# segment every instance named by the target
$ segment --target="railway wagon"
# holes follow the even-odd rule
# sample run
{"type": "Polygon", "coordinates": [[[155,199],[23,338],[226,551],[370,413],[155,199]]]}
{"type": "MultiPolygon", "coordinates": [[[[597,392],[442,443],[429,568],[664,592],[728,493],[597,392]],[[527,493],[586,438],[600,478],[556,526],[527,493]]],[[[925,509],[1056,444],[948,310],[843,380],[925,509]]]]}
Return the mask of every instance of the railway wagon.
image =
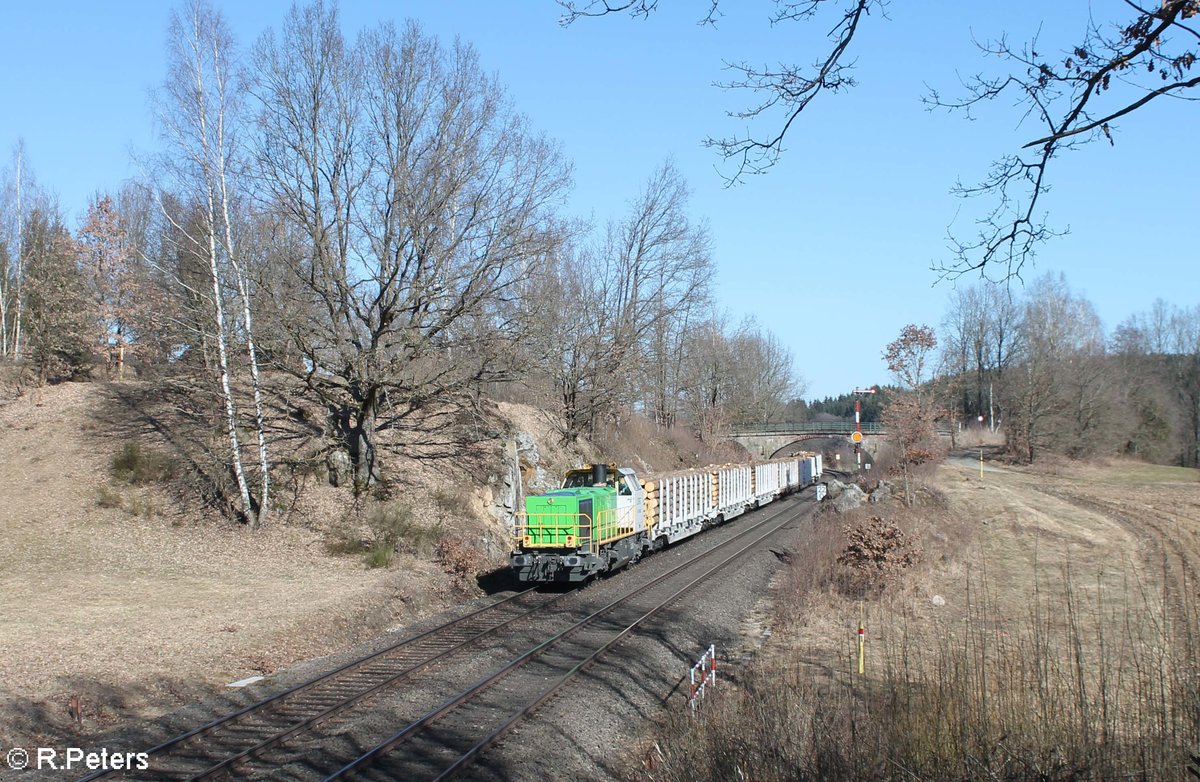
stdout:
{"type": "Polygon", "coordinates": [[[743,464],[731,464],[679,471],[640,479],[632,468],[600,463],[567,472],[561,489],[525,498],[525,510],[516,517],[515,544],[510,563],[521,582],[583,582],[600,573],[612,571],[638,561],[642,556],[697,534],[787,494],[812,485],[820,475],[820,455],[805,453],[779,459],[743,464]]]}

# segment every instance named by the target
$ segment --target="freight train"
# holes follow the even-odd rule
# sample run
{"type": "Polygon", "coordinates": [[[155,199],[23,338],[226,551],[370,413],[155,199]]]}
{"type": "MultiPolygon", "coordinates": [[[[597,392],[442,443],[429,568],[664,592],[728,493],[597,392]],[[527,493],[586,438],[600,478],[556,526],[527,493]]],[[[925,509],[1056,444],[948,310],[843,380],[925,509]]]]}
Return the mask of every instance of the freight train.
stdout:
{"type": "Polygon", "coordinates": [[[632,468],[600,463],[567,472],[561,489],[525,498],[525,513],[518,514],[515,527],[516,542],[510,563],[522,583],[583,582],[598,574],[616,570],[666,546],[692,536],[787,494],[814,484],[823,471],[821,454],[803,453],[785,458],[746,464],[721,465],[640,479],[632,468]]]}

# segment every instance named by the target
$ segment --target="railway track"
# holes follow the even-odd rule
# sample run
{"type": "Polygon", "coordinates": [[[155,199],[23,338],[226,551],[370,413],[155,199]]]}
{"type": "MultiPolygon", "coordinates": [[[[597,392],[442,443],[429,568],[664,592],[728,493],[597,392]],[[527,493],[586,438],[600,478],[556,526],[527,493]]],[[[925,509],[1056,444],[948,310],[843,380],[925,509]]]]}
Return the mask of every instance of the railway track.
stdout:
{"type": "Polygon", "coordinates": [[[480,643],[516,621],[541,613],[568,594],[543,594],[531,588],[485,606],[438,627],[410,637],[291,688],[198,727],[147,750],[151,764],[145,771],[102,771],[80,778],[79,782],[103,779],[154,780],[206,780],[226,774],[237,766],[338,715],[448,657],[480,643]]]}
{"type": "Polygon", "coordinates": [[[717,575],[797,518],[797,509],[793,503],[695,558],[674,567],[603,606],[553,636],[520,653],[501,668],[487,674],[412,721],[325,778],[324,782],[347,779],[386,780],[448,779],[465,770],[484,751],[640,627],[660,614],[686,593],[717,575]]]}
{"type": "Polygon", "coordinates": [[[505,665],[444,700],[379,741],[357,737],[350,744],[358,756],[325,746],[325,727],[360,717],[364,701],[393,697],[401,684],[416,679],[441,685],[440,666],[463,665],[465,651],[500,642],[505,629],[524,619],[549,616],[552,605],[578,592],[547,594],[531,589],[510,596],[184,733],[147,750],[151,764],[144,770],[97,772],[78,780],[178,780],[182,782],[230,778],[342,779],[347,778],[396,779],[444,778],[457,772],[608,650],[685,593],[705,581],[795,519],[795,502],[780,502],[775,511],[709,549],[633,588],[579,620],[569,617],[570,626],[526,649],[505,665]]]}

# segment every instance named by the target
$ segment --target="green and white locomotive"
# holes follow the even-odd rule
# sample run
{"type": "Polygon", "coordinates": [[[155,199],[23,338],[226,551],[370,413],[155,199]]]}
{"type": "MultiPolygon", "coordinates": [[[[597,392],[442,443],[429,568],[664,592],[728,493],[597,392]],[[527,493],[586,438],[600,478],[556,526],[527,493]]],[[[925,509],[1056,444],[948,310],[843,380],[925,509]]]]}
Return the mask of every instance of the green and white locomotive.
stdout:
{"type": "Polygon", "coordinates": [[[821,455],[799,454],[785,458],[746,464],[719,465],[697,470],[684,470],[641,481],[632,468],[600,463],[567,472],[561,489],[525,498],[525,512],[517,515],[511,566],[523,582],[582,582],[598,574],[619,569],[648,553],[689,537],[793,491],[812,485],[821,473],[821,455]]]}
{"type": "Polygon", "coordinates": [[[526,512],[520,515],[517,531],[517,551],[510,562],[522,581],[537,582],[557,581],[580,582],[598,573],[617,569],[638,559],[652,545],[645,524],[645,492],[632,469],[599,464],[567,472],[562,489],[526,498],[526,512]]]}

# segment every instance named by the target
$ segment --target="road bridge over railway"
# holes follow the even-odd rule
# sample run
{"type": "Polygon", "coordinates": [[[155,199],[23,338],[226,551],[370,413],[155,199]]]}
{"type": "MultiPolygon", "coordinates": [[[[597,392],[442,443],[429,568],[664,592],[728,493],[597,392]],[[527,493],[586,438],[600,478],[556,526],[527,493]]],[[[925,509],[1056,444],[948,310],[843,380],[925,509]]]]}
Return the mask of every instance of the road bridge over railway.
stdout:
{"type": "MultiPolygon", "coordinates": [[[[731,439],[743,446],[751,455],[761,458],[767,458],[794,444],[800,446],[807,440],[819,440],[833,438],[849,441],[856,428],[854,422],[833,421],[828,422],[780,423],[746,425],[733,428],[731,439]]],[[[886,427],[880,423],[861,423],[862,448],[872,454],[877,452],[880,442],[887,437],[886,427]]]]}

